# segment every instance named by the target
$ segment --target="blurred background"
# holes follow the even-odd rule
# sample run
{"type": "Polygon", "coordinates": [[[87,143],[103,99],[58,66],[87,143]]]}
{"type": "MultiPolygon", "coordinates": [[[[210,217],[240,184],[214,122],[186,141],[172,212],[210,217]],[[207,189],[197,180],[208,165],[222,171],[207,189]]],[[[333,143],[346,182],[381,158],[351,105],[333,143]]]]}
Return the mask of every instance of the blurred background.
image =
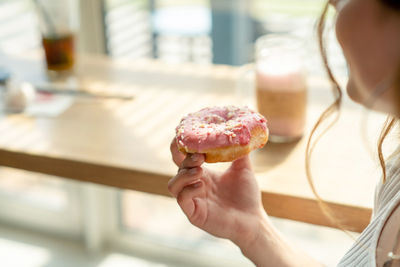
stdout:
{"type": "MultiPolygon", "coordinates": [[[[36,267],[43,266],[102,266],[252,266],[231,243],[215,238],[191,226],[172,199],[138,192],[119,190],[98,185],[91,185],[2,167],[0,171],[0,266],[36,267]]],[[[77,32],[77,53],[103,54],[113,58],[133,61],[145,58],[152,58],[171,63],[220,64],[239,66],[253,61],[254,41],[262,35],[276,33],[290,33],[309,41],[305,47],[309,55],[316,55],[306,60],[308,72],[317,75],[324,74],[318,54],[315,32],[315,22],[321,10],[324,0],[101,0],[76,0],[72,6],[77,32]]],[[[41,49],[42,42],[35,1],[21,0],[0,0],[0,55],[18,55],[41,49]]],[[[279,219],[273,220],[287,238],[300,245],[303,249],[328,265],[333,266],[353,241],[340,231],[279,219]]],[[[332,32],[328,37],[332,65],[337,75],[346,76],[346,67],[332,32]]],[[[331,23],[335,17],[330,14],[331,23]]]]}
{"type": "MultiPolygon", "coordinates": [[[[256,39],[262,35],[273,33],[290,33],[301,37],[306,40],[310,40],[306,48],[309,52],[317,52],[317,44],[311,40],[315,40],[315,22],[320,13],[323,0],[283,1],[266,0],[232,1],[225,0],[205,1],[200,0],[186,1],[173,0],[135,1],[114,0],[94,1],[83,1],[75,0],[73,9],[75,13],[74,19],[79,28],[79,50],[94,53],[103,53],[115,58],[128,58],[133,60],[140,58],[155,58],[171,62],[193,62],[201,64],[219,64],[240,65],[250,62],[253,58],[253,45],[256,39]]],[[[33,3],[36,1],[27,1],[17,0],[13,1],[1,0],[1,23],[0,48],[3,53],[12,52],[20,52],[32,49],[38,49],[41,45],[41,37],[33,3]]],[[[337,45],[332,34],[330,48],[335,55],[332,59],[332,65],[336,71],[344,66],[337,45]]],[[[316,65],[315,70],[320,69],[320,65],[309,62],[310,67],[316,65]]]]}

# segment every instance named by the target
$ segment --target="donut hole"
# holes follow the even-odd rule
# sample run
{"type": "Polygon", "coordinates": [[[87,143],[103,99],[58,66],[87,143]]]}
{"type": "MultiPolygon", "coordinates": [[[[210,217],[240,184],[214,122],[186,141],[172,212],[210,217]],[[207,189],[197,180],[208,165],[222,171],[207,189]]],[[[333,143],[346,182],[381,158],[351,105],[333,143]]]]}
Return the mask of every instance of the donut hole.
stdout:
{"type": "Polygon", "coordinates": [[[218,109],[214,111],[214,113],[206,115],[204,118],[204,121],[209,124],[225,124],[234,123],[237,119],[237,117],[241,117],[241,113],[237,114],[237,109],[235,109],[231,107],[232,108],[224,109],[218,109]]]}
{"type": "Polygon", "coordinates": [[[209,115],[204,118],[205,122],[211,124],[211,123],[215,124],[219,124],[226,123],[226,119],[223,117],[217,114],[213,114],[209,115]]]}

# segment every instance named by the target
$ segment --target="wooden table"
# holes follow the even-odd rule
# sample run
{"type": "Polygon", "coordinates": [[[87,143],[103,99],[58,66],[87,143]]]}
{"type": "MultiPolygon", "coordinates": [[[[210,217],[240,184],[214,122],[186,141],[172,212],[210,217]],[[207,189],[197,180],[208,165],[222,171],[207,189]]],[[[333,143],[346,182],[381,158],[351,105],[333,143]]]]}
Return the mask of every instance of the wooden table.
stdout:
{"type": "MultiPolygon", "coordinates": [[[[192,65],[174,65],[148,60],[112,60],[106,57],[85,55],[80,57],[77,74],[81,88],[97,93],[130,94],[135,96],[134,101],[108,100],[84,100],[77,98],[73,105],[56,118],[32,117],[23,114],[3,116],[0,120],[0,165],[121,188],[168,196],[167,183],[177,170],[170,159],[169,144],[174,135],[174,129],[182,115],[206,106],[243,103],[243,98],[237,94],[238,80],[242,69],[226,66],[192,65]]],[[[317,146],[313,160],[313,171],[317,188],[345,227],[353,231],[362,231],[369,222],[374,184],[379,176],[377,164],[371,157],[362,141],[360,133],[360,123],[361,109],[346,99],[341,120],[317,146]]],[[[335,227],[322,213],[308,186],[304,170],[305,138],[295,144],[269,144],[264,148],[251,154],[257,178],[262,189],[262,197],[265,208],[270,215],[315,224],[335,227]]],[[[308,131],[320,113],[332,100],[327,82],[322,79],[310,79],[308,119],[308,131]]],[[[37,82],[45,77],[40,55],[11,56],[6,65],[26,80],[37,82]]],[[[375,133],[381,120],[381,115],[373,113],[369,115],[368,133],[375,133]]],[[[210,168],[225,168],[227,164],[213,164],[210,168]]]]}

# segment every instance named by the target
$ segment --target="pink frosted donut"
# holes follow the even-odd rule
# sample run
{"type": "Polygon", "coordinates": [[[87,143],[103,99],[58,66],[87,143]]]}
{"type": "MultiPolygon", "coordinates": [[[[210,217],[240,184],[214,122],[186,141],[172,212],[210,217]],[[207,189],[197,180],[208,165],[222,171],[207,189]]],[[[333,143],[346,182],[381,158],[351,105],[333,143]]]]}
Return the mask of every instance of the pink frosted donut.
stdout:
{"type": "Polygon", "coordinates": [[[232,106],[220,107],[205,108],[195,113],[191,113],[184,117],[176,128],[176,138],[179,150],[184,153],[201,153],[205,154],[205,161],[210,163],[215,162],[223,162],[232,161],[247,154],[253,150],[264,146],[268,139],[268,131],[266,119],[258,113],[251,110],[246,107],[241,108],[232,106]]]}

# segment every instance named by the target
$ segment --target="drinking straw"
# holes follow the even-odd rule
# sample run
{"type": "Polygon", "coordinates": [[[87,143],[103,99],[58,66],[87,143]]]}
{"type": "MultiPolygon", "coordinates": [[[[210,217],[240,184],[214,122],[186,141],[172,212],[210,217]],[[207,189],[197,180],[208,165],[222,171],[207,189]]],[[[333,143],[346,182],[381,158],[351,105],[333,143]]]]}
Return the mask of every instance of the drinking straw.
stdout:
{"type": "Polygon", "coordinates": [[[37,7],[43,18],[44,18],[45,24],[47,27],[50,33],[50,35],[54,36],[58,35],[56,33],[56,29],[53,22],[51,17],[48,13],[44,7],[45,6],[42,6],[38,0],[33,0],[34,3],[37,7]]]}

